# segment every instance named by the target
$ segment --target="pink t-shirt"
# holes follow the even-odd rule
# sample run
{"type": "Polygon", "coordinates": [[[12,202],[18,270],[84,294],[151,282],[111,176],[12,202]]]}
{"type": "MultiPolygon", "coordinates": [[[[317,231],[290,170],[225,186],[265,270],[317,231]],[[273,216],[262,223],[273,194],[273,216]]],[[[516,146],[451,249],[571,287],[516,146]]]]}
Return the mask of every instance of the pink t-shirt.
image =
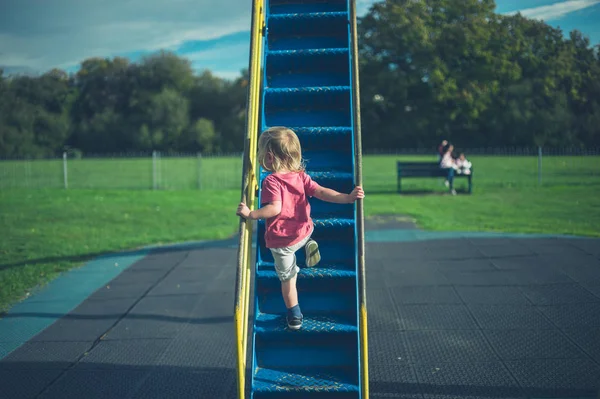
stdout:
{"type": "Polygon", "coordinates": [[[265,242],[267,248],[279,248],[291,246],[301,241],[311,232],[313,225],[310,215],[310,205],[307,198],[312,196],[320,186],[315,182],[305,172],[292,172],[288,173],[274,173],[266,177],[263,181],[261,199],[262,204],[278,201],[282,202],[281,214],[266,220],[265,242]]]}

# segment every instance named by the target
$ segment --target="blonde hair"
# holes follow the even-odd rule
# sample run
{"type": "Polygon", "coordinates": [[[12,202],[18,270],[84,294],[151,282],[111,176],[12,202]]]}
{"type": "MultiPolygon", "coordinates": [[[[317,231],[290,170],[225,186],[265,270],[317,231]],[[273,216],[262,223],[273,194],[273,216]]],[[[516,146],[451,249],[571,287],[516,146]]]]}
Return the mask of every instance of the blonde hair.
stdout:
{"type": "Polygon", "coordinates": [[[278,172],[283,171],[300,172],[305,170],[304,162],[302,158],[300,141],[294,131],[288,128],[278,126],[269,128],[262,133],[259,139],[258,146],[258,160],[261,166],[266,170],[270,172],[278,172]],[[273,158],[271,169],[267,167],[265,162],[267,154],[271,154],[273,158]]]}

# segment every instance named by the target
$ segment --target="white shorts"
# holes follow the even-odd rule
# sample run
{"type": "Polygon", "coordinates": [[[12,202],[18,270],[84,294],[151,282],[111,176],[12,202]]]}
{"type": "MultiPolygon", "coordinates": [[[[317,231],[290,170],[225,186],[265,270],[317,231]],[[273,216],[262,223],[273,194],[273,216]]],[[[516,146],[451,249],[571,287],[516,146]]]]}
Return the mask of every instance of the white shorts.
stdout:
{"type": "Polygon", "coordinates": [[[275,266],[275,270],[281,282],[287,281],[296,276],[300,269],[297,265],[295,253],[300,249],[305,246],[310,239],[312,234],[312,232],[299,242],[289,247],[275,248],[270,248],[272,254],[274,259],[275,266]]]}

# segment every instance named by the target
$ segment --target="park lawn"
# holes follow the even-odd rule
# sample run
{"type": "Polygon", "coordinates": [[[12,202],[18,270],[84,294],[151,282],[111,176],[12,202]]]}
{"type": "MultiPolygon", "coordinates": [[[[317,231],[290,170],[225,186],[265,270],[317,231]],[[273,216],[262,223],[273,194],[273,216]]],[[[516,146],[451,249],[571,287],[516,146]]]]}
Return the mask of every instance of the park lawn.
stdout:
{"type": "Polygon", "coordinates": [[[16,300],[26,297],[30,290],[51,280],[61,273],[79,265],[101,254],[149,245],[198,240],[224,239],[231,236],[236,230],[238,219],[235,215],[235,206],[239,200],[239,193],[233,190],[225,191],[213,191],[87,190],[63,190],[55,189],[33,190],[19,189],[0,191],[0,221],[3,231],[0,240],[0,313],[16,300]]]}
{"type": "Polygon", "coordinates": [[[461,189],[466,191],[467,179],[460,178],[455,181],[455,186],[460,193],[456,196],[447,195],[442,179],[404,179],[402,185],[403,195],[396,194],[396,160],[436,160],[430,157],[381,156],[368,158],[364,163],[364,184],[367,197],[365,204],[366,217],[381,214],[397,214],[413,216],[419,227],[427,230],[452,231],[487,231],[517,233],[561,234],[600,237],[600,174],[597,167],[599,163],[598,157],[549,157],[544,159],[542,181],[538,184],[537,158],[533,157],[470,157],[474,167],[473,184],[473,195],[461,194],[461,189]]]}
{"type": "MultiPolygon", "coordinates": [[[[234,213],[239,197],[239,190],[189,190],[167,191],[160,190],[26,189],[0,190],[0,220],[2,227],[0,242],[0,312],[63,272],[77,266],[101,254],[155,244],[227,238],[235,233],[238,220],[234,213]]],[[[516,232],[578,235],[600,237],[600,177],[595,169],[597,159],[564,157],[544,160],[545,174],[542,178],[542,186],[538,185],[537,162],[534,158],[472,158],[474,166],[474,195],[447,195],[441,179],[409,179],[403,182],[404,195],[396,194],[396,160],[408,158],[391,156],[367,156],[364,163],[365,215],[396,214],[413,216],[420,227],[427,230],[516,232]]],[[[465,180],[459,179],[456,184],[458,189],[467,185],[465,180]]],[[[233,176],[228,186],[240,181],[238,176],[233,176]]]]}

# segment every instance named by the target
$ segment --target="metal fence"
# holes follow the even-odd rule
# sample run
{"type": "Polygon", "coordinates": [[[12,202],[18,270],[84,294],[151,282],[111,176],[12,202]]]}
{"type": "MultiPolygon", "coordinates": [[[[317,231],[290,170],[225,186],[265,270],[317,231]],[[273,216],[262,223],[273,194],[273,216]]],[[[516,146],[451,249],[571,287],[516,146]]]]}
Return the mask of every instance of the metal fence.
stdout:
{"type": "Polygon", "coordinates": [[[154,152],[150,154],[115,154],[98,156],[90,155],[77,159],[69,158],[65,152],[62,158],[40,159],[20,159],[0,160],[0,189],[13,188],[114,189],[140,189],[173,190],[187,189],[216,190],[239,189],[241,181],[242,154],[164,154],[154,152]]]}
{"type": "MultiPolygon", "coordinates": [[[[19,188],[114,189],[180,190],[184,189],[203,190],[239,190],[241,181],[242,154],[170,154],[155,152],[142,154],[120,154],[86,155],[81,158],[72,158],[64,154],[62,158],[42,159],[16,159],[0,160],[0,189],[19,188]]],[[[591,184],[600,186],[600,149],[579,149],[561,148],[557,149],[525,148],[475,148],[471,149],[460,149],[473,163],[477,186],[488,185],[511,187],[531,187],[554,184],[591,184]]],[[[395,189],[395,161],[403,159],[419,159],[433,161],[437,160],[436,149],[413,149],[366,151],[364,159],[364,172],[365,184],[383,191],[395,189]]],[[[416,185],[428,184],[424,182],[415,182],[416,185]]]]}

